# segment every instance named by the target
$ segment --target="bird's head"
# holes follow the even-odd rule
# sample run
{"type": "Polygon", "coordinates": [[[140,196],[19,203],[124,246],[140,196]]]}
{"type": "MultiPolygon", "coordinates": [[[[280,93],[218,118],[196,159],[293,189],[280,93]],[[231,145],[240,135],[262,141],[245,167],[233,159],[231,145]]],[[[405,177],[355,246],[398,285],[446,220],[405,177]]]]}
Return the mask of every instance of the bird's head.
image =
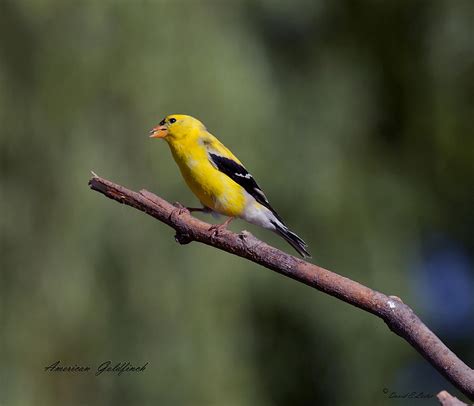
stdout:
{"type": "Polygon", "coordinates": [[[190,135],[198,133],[206,128],[204,126],[199,120],[187,115],[176,114],[172,114],[167,116],[154,128],[150,132],[150,138],[163,138],[168,141],[181,139],[190,135]]]}

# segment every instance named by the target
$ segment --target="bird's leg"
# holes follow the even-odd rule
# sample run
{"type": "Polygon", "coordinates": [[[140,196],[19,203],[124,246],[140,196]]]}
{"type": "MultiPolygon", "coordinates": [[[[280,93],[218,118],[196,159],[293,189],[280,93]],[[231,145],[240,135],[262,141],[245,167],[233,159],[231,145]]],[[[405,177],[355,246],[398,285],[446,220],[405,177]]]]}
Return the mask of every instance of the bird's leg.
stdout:
{"type": "Polygon", "coordinates": [[[210,213],[212,210],[210,208],[206,207],[197,208],[187,207],[186,209],[190,212],[197,212],[210,213]]]}
{"type": "Polygon", "coordinates": [[[212,237],[214,237],[218,235],[220,231],[225,230],[226,230],[228,225],[231,223],[234,218],[235,217],[229,217],[224,223],[216,225],[212,225],[209,229],[209,231],[213,231],[212,233],[212,237]]]}
{"type": "Polygon", "coordinates": [[[213,212],[211,211],[213,210],[205,206],[200,208],[186,207],[179,203],[180,202],[176,202],[173,204],[176,208],[171,214],[171,215],[175,214],[179,216],[185,213],[198,212],[209,213],[213,212]]]}

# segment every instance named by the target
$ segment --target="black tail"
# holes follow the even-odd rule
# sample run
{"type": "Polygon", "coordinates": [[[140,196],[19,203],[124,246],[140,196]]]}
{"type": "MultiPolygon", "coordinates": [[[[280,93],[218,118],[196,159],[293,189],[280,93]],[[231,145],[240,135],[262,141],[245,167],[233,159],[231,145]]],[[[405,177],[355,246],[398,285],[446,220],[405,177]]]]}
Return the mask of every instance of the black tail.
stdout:
{"type": "Polygon", "coordinates": [[[279,224],[273,221],[272,222],[275,226],[275,232],[285,239],[303,258],[311,258],[311,254],[305,249],[309,246],[303,240],[285,226],[283,224],[279,224]]]}

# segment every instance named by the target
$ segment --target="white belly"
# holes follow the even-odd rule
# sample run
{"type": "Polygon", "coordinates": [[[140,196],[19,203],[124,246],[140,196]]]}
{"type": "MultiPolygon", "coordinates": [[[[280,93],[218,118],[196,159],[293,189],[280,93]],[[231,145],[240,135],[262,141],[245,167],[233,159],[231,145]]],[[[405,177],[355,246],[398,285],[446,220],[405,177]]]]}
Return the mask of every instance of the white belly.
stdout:
{"type": "Polygon", "coordinates": [[[252,224],[271,230],[275,230],[275,226],[272,224],[271,219],[275,222],[279,222],[270,210],[265,207],[259,203],[249,194],[245,191],[246,197],[246,204],[245,208],[243,212],[239,217],[252,224]]]}

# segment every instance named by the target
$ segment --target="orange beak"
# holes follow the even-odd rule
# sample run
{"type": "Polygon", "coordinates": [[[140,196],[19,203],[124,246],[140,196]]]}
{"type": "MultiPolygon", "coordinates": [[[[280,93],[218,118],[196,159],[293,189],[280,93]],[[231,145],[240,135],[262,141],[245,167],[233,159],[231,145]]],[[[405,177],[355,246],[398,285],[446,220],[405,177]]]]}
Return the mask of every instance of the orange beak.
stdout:
{"type": "Polygon", "coordinates": [[[154,128],[150,131],[150,138],[163,138],[167,136],[168,135],[168,131],[166,126],[162,125],[164,126],[158,126],[154,128]]]}

